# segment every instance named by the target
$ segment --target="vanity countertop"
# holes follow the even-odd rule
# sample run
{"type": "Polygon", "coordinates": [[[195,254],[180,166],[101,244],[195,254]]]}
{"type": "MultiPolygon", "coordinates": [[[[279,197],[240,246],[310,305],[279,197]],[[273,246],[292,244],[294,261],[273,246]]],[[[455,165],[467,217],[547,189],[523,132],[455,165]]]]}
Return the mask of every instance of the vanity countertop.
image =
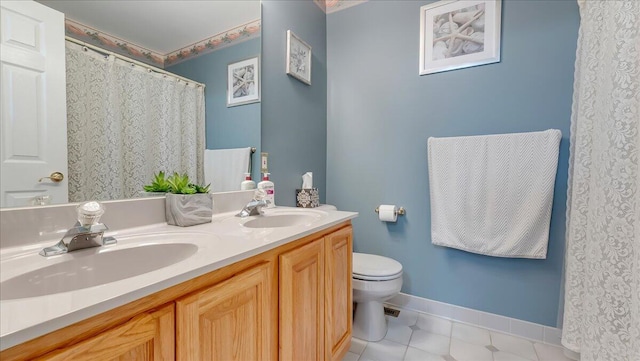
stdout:
{"type": "MultiPolygon", "coordinates": [[[[162,244],[164,238],[173,243],[184,238],[184,242],[198,246],[197,252],[182,261],[132,277],[96,286],[41,296],[0,300],[0,351],[109,310],[247,258],[251,257],[356,217],[359,213],[330,210],[310,211],[323,216],[311,223],[285,227],[263,228],[251,228],[240,225],[257,217],[234,218],[234,212],[213,215],[213,222],[185,228],[172,226],[162,223],[108,232],[104,236],[114,236],[118,241],[117,245],[88,249],[48,258],[37,255],[41,248],[53,245],[51,241],[26,246],[2,249],[0,256],[0,282],[25,273],[60,262],[101,250],[131,247],[134,238],[137,245],[162,244]]],[[[299,208],[277,207],[280,212],[305,212],[299,208]]],[[[113,264],[114,269],[126,267],[127,260],[123,260],[123,264],[113,264]]],[[[139,262],[153,262],[153,259],[140,259],[139,262]]]]}

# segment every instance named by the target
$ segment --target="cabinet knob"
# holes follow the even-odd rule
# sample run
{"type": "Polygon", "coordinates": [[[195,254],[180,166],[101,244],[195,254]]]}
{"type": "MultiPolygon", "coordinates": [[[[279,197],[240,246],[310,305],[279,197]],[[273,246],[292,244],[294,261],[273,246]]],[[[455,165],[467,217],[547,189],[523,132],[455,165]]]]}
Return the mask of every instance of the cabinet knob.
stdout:
{"type": "Polygon", "coordinates": [[[60,182],[64,179],[64,175],[60,172],[53,172],[50,176],[46,177],[43,177],[38,180],[38,182],[42,182],[45,179],[49,179],[54,182],[60,182]]]}

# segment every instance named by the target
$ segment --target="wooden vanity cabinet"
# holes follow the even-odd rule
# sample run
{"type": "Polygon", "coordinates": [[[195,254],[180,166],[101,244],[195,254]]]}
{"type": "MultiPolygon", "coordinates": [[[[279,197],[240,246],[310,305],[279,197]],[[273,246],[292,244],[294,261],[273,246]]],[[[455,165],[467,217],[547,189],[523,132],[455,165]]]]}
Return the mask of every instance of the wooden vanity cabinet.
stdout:
{"type": "Polygon", "coordinates": [[[341,361],[348,350],[351,342],[353,305],[352,300],[352,227],[346,227],[325,236],[325,343],[327,347],[325,360],[332,361],[341,361]]]}
{"type": "Polygon", "coordinates": [[[154,360],[165,361],[171,361],[175,359],[174,354],[175,345],[174,330],[174,322],[175,318],[174,305],[170,304],[156,311],[145,312],[118,326],[86,340],[60,350],[52,352],[35,360],[62,361],[70,360],[83,361],[103,360],[134,361],[150,361],[154,360]]]}
{"type": "Polygon", "coordinates": [[[2,361],[23,360],[128,360],[261,361],[340,361],[349,349],[351,338],[352,297],[351,285],[352,229],[349,221],[343,223],[201,276],[42,336],[0,352],[2,361]]]}
{"type": "Polygon", "coordinates": [[[340,361],[348,350],[351,342],[352,314],[352,228],[348,226],[280,255],[280,304],[279,313],[280,361],[308,361],[315,360],[340,361]]]}
{"type": "Polygon", "coordinates": [[[324,298],[324,279],[325,275],[324,264],[324,239],[318,239],[305,245],[280,255],[280,306],[279,311],[280,361],[294,361],[298,360],[311,361],[324,361],[325,348],[324,343],[324,315],[325,311],[324,298]]]}
{"type": "Polygon", "coordinates": [[[274,329],[276,322],[274,315],[277,297],[274,262],[265,262],[218,284],[180,299],[176,301],[176,348],[177,360],[192,361],[208,360],[215,361],[241,361],[245,360],[260,361],[274,360],[277,356],[277,335],[274,329]]]}

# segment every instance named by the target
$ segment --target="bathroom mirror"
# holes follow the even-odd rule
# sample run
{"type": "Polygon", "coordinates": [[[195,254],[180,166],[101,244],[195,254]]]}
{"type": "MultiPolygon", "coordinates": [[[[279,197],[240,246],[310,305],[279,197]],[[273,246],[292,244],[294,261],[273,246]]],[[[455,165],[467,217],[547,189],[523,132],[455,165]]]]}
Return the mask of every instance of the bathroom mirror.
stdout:
{"type": "MultiPolygon", "coordinates": [[[[226,108],[226,72],[227,64],[250,57],[240,54],[243,52],[259,58],[261,53],[260,22],[261,13],[260,0],[210,1],[189,1],[171,0],[146,1],[35,0],[40,3],[64,13],[67,20],[67,35],[71,36],[68,25],[70,21],[87,26],[83,31],[109,35],[166,56],[174,55],[171,61],[161,65],[150,64],[206,85],[205,94],[206,113],[205,127],[206,149],[218,149],[256,147],[257,151],[252,160],[254,180],[258,173],[260,142],[260,103],[226,108]],[[194,49],[202,40],[220,41],[221,46],[194,55],[194,49]],[[247,24],[255,29],[257,23],[257,33],[243,40],[238,29],[247,24]],[[213,77],[212,62],[224,67],[224,83],[220,82],[218,77],[213,77]],[[236,118],[225,120],[228,116],[222,115],[222,112],[234,112],[236,118]],[[223,52],[227,58],[214,60],[223,52]],[[233,48],[245,48],[234,53],[233,48]],[[228,35],[215,38],[219,34],[228,35]],[[175,53],[182,49],[182,54],[175,53]]],[[[126,55],[116,50],[106,50],[126,55]]],[[[117,45],[123,49],[120,42],[116,40],[117,45]]],[[[131,56],[135,61],[141,59],[131,56]]],[[[20,177],[19,173],[11,177],[20,177]]]]}

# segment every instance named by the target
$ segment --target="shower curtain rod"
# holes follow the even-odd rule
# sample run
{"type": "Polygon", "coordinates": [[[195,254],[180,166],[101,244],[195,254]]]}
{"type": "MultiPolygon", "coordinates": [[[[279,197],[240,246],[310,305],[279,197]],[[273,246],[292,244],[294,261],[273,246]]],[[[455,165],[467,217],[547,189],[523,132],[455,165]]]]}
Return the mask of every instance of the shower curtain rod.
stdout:
{"type": "Polygon", "coordinates": [[[162,74],[168,75],[181,80],[187,83],[192,83],[205,88],[206,86],[205,84],[183,77],[167,71],[133,59],[101,48],[81,41],[71,37],[65,36],[66,40],[84,47],[89,48],[102,54],[109,55],[122,60],[139,66],[147,69],[154,72],[162,74]]]}

